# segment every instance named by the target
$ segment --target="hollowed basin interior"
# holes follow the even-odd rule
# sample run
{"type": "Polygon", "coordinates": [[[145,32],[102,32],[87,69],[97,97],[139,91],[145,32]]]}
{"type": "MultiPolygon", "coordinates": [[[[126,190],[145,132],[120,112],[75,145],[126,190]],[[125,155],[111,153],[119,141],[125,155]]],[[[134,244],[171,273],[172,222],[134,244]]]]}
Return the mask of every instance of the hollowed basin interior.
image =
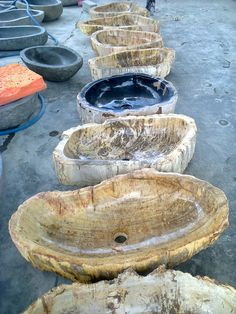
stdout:
{"type": "Polygon", "coordinates": [[[131,4],[127,3],[109,3],[111,4],[99,6],[94,9],[94,11],[99,12],[114,12],[121,13],[127,11],[129,11],[131,8],[131,4]]]}
{"type": "Polygon", "coordinates": [[[112,47],[119,47],[134,46],[138,45],[147,44],[161,39],[160,35],[156,33],[148,32],[141,32],[122,30],[103,30],[96,33],[96,40],[101,44],[112,47]]]}
{"type": "MultiPolygon", "coordinates": [[[[5,12],[0,13],[0,25],[3,22],[5,22],[17,19],[29,17],[26,10],[16,9],[17,10],[12,10],[5,12]]],[[[30,10],[30,13],[34,16],[36,16],[40,14],[40,12],[34,10],[30,10]]]]}
{"type": "Polygon", "coordinates": [[[54,4],[58,4],[58,1],[56,0],[28,0],[26,1],[30,4],[28,5],[35,5],[46,6],[54,4]]]}
{"type": "Polygon", "coordinates": [[[12,26],[10,27],[1,27],[0,36],[0,38],[5,39],[10,38],[14,38],[25,37],[35,35],[42,33],[42,28],[35,26],[25,26],[27,27],[21,26],[12,26]]]}
{"type": "Polygon", "coordinates": [[[119,27],[124,26],[143,25],[155,24],[158,22],[152,19],[143,17],[138,15],[132,14],[121,14],[123,15],[116,16],[109,18],[101,18],[89,20],[85,22],[84,23],[88,25],[93,25],[110,26],[119,27]]]}
{"type": "Polygon", "coordinates": [[[81,92],[81,96],[85,98],[86,102],[93,107],[95,107],[103,111],[108,111],[120,112],[129,109],[137,109],[163,103],[169,101],[175,94],[174,90],[169,86],[167,81],[162,80],[143,74],[134,74],[129,74],[119,75],[108,78],[106,78],[95,81],[89,85],[81,92]]]}
{"type": "Polygon", "coordinates": [[[33,47],[25,49],[24,52],[23,58],[24,58],[26,62],[30,62],[38,65],[44,67],[48,66],[59,67],[68,66],[78,61],[78,55],[72,52],[72,50],[63,47],[53,46],[39,46],[37,47],[33,47]]]}
{"type": "Polygon", "coordinates": [[[189,176],[159,173],[151,169],[147,169],[126,175],[115,177],[96,186],[68,192],[49,192],[39,194],[25,202],[11,219],[10,224],[10,232],[18,247],[27,250],[44,248],[44,253],[50,255],[60,253],[71,256],[87,255],[91,256],[113,254],[119,252],[119,248],[124,252],[133,254],[135,250],[145,250],[155,247],[155,255],[158,255],[158,248],[165,248],[165,252],[171,247],[180,247],[197,240],[204,238],[204,242],[210,234],[214,234],[214,238],[223,227],[227,214],[226,198],[221,191],[204,182],[189,176]]]}
{"type": "Polygon", "coordinates": [[[64,153],[66,157],[74,159],[89,160],[119,160],[127,161],[132,160],[152,162],[157,161],[172,152],[181,143],[188,133],[190,128],[190,121],[176,115],[169,115],[171,116],[159,117],[152,116],[150,119],[147,117],[128,117],[124,119],[108,120],[105,124],[89,125],[85,128],[79,129],[72,134],[66,144],[64,149],[64,153]]]}

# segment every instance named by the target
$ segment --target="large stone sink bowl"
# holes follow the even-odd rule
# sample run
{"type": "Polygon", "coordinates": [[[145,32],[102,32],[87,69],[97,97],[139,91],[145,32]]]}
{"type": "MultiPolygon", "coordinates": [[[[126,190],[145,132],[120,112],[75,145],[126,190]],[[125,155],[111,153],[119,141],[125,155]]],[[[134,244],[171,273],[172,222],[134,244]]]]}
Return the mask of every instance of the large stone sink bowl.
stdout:
{"type": "MultiPolygon", "coordinates": [[[[27,25],[35,25],[34,23],[27,13],[27,11],[23,9],[13,9],[15,10],[11,10],[4,12],[0,12],[0,26],[8,26],[27,25]]],[[[42,22],[42,21],[44,17],[44,13],[43,11],[35,10],[30,10],[30,12],[38,22],[42,22]]]]}
{"type": "Polygon", "coordinates": [[[89,12],[92,19],[103,17],[113,17],[120,14],[135,14],[143,16],[147,16],[149,15],[149,11],[137,5],[133,2],[115,2],[107,4],[91,8],[89,12]]]}
{"type": "Polygon", "coordinates": [[[42,270],[53,271],[67,278],[84,282],[114,278],[121,272],[130,267],[141,273],[149,271],[161,264],[171,267],[185,261],[201,250],[214,243],[228,225],[228,206],[226,197],[222,191],[208,183],[190,176],[171,173],[167,174],[158,172],[152,169],[145,169],[127,174],[114,177],[97,185],[84,188],[79,190],[63,192],[56,191],[37,194],[22,204],[10,219],[9,228],[12,239],[22,255],[36,267],[42,270]]]}
{"type": "Polygon", "coordinates": [[[145,74],[127,73],[97,80],[87,84],[77,96],[77,109],[82,123],[94,122],[101,123],[110,118],[133,115],[149,115],[161,113],[172,113],[174,112],[177,99],[177,92],[173,84],[165,80],[145,74]]]}
{"type": "Polygon", "coordinates": [[[88,61],[91,73],[93,79],[98,79],[109,76],[127,73],[145,73],[154,76],[165,78],[170,72],[172,64],[175,58],[175,50],[168,48],[151,48],[147,49],[143,49],[129,50],[111,54],[101,57],[93,58],[88,61]]]}
{"type": "Polygon", "coordinates": [[[57,175],[61,183],[68,185],[77,185],[81,187],[88,185],[93,185],[98,183],[117,174],[121,174],[146,167],[151,167],[163,172],[183,172],[187,166],[193,155],[195,147],[196,137],[196,126],[194,120],[186,116],[169,114],[170,115],[161,115],[129,117],[114,119],[110,119],[101,124],[89,124],[73,128],[63,133],[62,139],[53,153],[54,162],[57,175]]]}
{"type": "Polygon", "coordinates": [[[69,285],[62,285],[45,294],[31,305],[23,314],[40,314],[45,313],[45,308],[48,309],[47,314],[59,314],[58,309],[60,309],[60,313],[94,313],[95,308],[97,314],[110,314],[114,313],[119,314],[127,313],[131,314],[144,313],[152,313],[173,314],[188,313],[201,314],[206,313],[223,314],[234,314],[236,310],[236,291],[233,287],[222,285],[207,277],[194,277],[189,274],[171,270],[166,270],[162,266],[145,277],[137,275],[133,270],[127,270],[116,279],[109,281],[103,281],[88,285],[76,283],[69,285]]]}
{"type": "Polygon", "coordinates": [[[112,53],[116,53],[122,51],[137,49],[152,48],[159,48],[163,47],[163,41],[161,36],[157,33],[152,32],[136,31],[121,29],[117,28],[115,29],[107,29],[99,31],[93,33],[91,37],[91,41],[92,47],[96,53],[100,56],[104,56],[112,53]]]}
{"type": "Polygon", "coordinates": [[[78,72],[78,70],[82,67],[83,61],[82,57],[78,53],[71,49],[67,47],[61,46],[55,46],[38,46],[29,48],[21,51],[20,55],[23,61],[27,66],[28,68],[44,77],[46,80],[59,82],[61,81],[65,81],[69,79],[78,72]]]}
{"type": "MultiPolygon", "coordinates": [[[[27,0],[31,9],[43,11],[45,15],[44,16],[44,22],[52,21],[57,19],[62,15],[63,11],[63,6],[61,1],[59,0],[27,0]]],[[[20,0],[18,2],[17,0],[16,6],[19,8],[26,8],[26,4],[21,2],[20,0]]]]}
{"type": "Polygon", "coordinates": [[[48,38],[48,34],[44,28],[39,26],[34,26],[26,25],[24,26],[10,26],[0,27],[0,49],[4,51],[11,50],[19,50],[37,45],[42,45],[46,43],[48,38]]]}
{"type": "Polygon", "coordinates": [[[79,21],[76,26],[85,34],[91,36],[94,32],[105,29],[117,28],[123,29],[140,31],[155,32],[159,32],[160,28],[159,22],[153,19],[133,14],[123,14],[118,16],[93,19],[86,21],[79,21]]]}

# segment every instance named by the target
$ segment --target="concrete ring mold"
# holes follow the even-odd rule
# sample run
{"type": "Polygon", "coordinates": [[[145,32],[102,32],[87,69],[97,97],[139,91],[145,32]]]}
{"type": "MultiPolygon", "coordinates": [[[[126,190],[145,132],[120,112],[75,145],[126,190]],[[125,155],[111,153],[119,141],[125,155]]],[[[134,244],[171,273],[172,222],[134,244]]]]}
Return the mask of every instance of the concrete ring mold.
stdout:
{"type": "Polygon", "coordinates": [[[101,123],[110,118],[134,115],[143,116],[164,113],[174,113],[176,103],[178,98],[177,91],[173,85],[173,84],[165,80],[145,74],[135,73],[125,73],[127,74],[117,75],[110,77],[104,78],[88,83],[77,96],[77,109],[82,123],[88,123],[90,122],[101,123]]]}
{"type": "Polygon", "coordinates": [[[90,36],[95,32],[100,30],[116,28],[123,29],[140,31],[155,32],[159,32],[160,28],[159,22],[153,19],[133,14],[123,14],[117,16],[111,17],[101,18],[78,22],[76,26],[78,28],[85,34],[90,36]]]}
{"type": "Polygon", "coordinates": [[[58,314],[57,309],[60,309],[61,313],[90,313],[96,308],[96,314],[113,313],[121,314],[126,312],[130,314],[145,313],[157,313],[168,314],[193,313],[198,314],[202,313],[227,314],[233,314],[236,309],[236,291],[233,287],[221,284],[207,277],[194,277],[187,273],[173,270],[167,270],[163,267],[160,267],[146,276],[140,276],[131,269],[127,270],[112,281],[102,281],[88,285],[77,283],[70,285],[61,285],[48,292],[36,300],[23,314],[35,314],[44,313],[46,308],[50,308],[50,314],[58,314]]]}
{"type": "Polygon", "coordinates": [[[39,107],[38,98],[38,94],[34,94],[23,98],[5,105],[0,106],[0,130],[3,130],[13,128],[18,126],[22,124],[28,120],[32,115],[38,111],[39,107]]]}
{"type": "Polygon", "coordinates": [[[24,26],[9,26],[1,27],[0,48],[1,50],[6,51],[15,50],[19,50],[37,45],[42,45],[46,43],[48,38],[48,35],[45,29],[45,28],[38,26],[32,26],[26,25],[24,26]]]}
{"type": "Polygon", "coordinates": [[[168,75],[171,69],[171,66],[175,58],[175,52],[173,49],[165,48],[152,48],[148,49],[141,49],[124,51],[100,57],[90,59],[88,61],[92,77],[94,80],[109,76],[122,74],[127,73],[145,73],[150,75],[159,77],[164,78],[168,75]]]}
{"type": "MultiPolygon", "coordinates": [[[[15,10],[10,10],[6,12],[0,12],[0,27],[3,26],[8,26],[27,25],[35,25],[27,13],[27,11],[23,9],[13,9],[15,10]]],[[[37,22],[42,22],[42,21],[44,17],[44,13],[43,11],[35,10],[30,10],[30,13],[39,21],[37,22]]]]}
{"type": "Polygon", "coordinates": [[[206,182],[191,176],[173,173],[162,173],[152,169],[142,169],[123,175],[116,176],[97,185],[77,190],[63,192],[57,191],[40,193],[25,201],[12,216],[9,223],[9,229],[11,237],[16,246],[25,259],[32,263],[32,265],[42,270],[55,272],[69,279],[85,282],[97,281],[104,279],[112,279],[129,267],[140,273],[152,270],[162,264],[172,267],[189,259],[195,254],[213,244],[228,226],[228,203],[225,194],[219,189],[206,182]]]}
{"type": "Polygon", "coordinates": [[[91,36],[91,42],[93,50],[100,56],[104,56],[113,53],[129,50],[149,48],[163,48],[163,42],[162,38],[159,33],[139,31],[126,30],[117,28],[118,29],[107,29],[95,32],[91,36]]]}
{"type": "Polygon", "coordinates": [[[112,17],[121,14],[135,14],[143,16],[148,16],[150,12],[146,9],[139,6],[134,3],[130,2],[113,2],[111,3],[91,8],[89,12],[92,19],[93,18],[108,17],[112,17]]]}
{"type": "MultiPolygon", "coordinates": [[[[31,8],[35,10],[39,10],[44,11],[45,14],[43,22],[52,21],[58,19],[62,14],[63,13],[63,9],[62,2],[59,0],[27,0],[31,8]]],[[[15,5],[19,8],[26,8],[26,5],[23,3],[19,1],[15,5]]]]}
{"type": "Polygon", "coordinates": [[[197,129],[193,119],[187,116],[171,114],[166,115],[141,116],[132,116],[114,119],[110,119],[101,124],[87,124],[73,128],[64,132],[60,142],[53,153],[53,159],[56,172],[58,178],[61,183],[67,185],[76,185],[82,187],[97,184],[104,180],[112,177],[118,174],[123,174],[135,170],[145,168],[153,168],[162,172],[175,172],[182,173],[185,169],[192,158],[195,150],[196,136],[197,129]]]}
{"type": "Polygon", "coordinates": [[[64,81],[69,79],[82,67],[83,61],[82,57],[78,53],[71,49],[67,47],[61,46],[55,46],[39,46],[28,48],[22,51],[21,51],[20,55],[23,61],[27,66],[28,68],[44,77],[46,80],[53,81],[64,81]]]}

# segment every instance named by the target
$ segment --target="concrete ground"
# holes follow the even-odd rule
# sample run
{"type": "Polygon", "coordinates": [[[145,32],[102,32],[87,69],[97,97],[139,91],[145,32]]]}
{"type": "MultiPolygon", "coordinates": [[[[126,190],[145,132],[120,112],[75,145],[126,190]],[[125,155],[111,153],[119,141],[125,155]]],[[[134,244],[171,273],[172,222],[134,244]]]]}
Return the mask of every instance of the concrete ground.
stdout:
{"type": "MultiPolygon", "coordinates": [[[[236,287],[236,235],[235,231],[236,227],[236,142],[235,138],[236,116],[236,98],[235,94],[236,78],[235,52],[236,48],[236,2],[231,0],[204,1],[186,0],[157,0],[159,9],[156,16],[161,22],[161,31],[166,46],[176,48],[176,60],[171,73],[167,78],[174,83],[179,93],[179,98],[176,111],[194,117],[198,127],[198,135],[195,156],[185,172],[208,181],[224,190],[229,200],[230,210],[230,226],[214,245],[198,254],[177,268],[195,275],[208,276],[236,287]]],[[[70,81],[62,83],[48,83],[48,88],[44,93],[48,103],[46,114],[36,125],[24,131],[11,136],[0,138],[0,150],[3,156],[5,176],[4,181],[4,188],[0,205],[0,314],[20,313],[35,299],[53,287],[66,281],[55,274],[40,271],[32,267],[19,253],[12,242],[8,232],[8,222],[12,214],[23,201],[38,192],[58,189],[63,190],[68,189],[58,183],[52,165],[52,153],[63,131],[80,123],[76,108],[76,96],[83,86],[91,80],[86,60],[93,55],[89,41],[79,30],[74,30],[75,21],[88,17],[77,7],[65,8],[61,18],[57,21],[45,24],[46,28],[63,43],[73,48],[84,56],[84,66],[70,81]]],[[[18,61],[18,58],[0,59],[0,65],[18,61]]],[[[146,1],[136,1],[144,6],[146,1]]]]}

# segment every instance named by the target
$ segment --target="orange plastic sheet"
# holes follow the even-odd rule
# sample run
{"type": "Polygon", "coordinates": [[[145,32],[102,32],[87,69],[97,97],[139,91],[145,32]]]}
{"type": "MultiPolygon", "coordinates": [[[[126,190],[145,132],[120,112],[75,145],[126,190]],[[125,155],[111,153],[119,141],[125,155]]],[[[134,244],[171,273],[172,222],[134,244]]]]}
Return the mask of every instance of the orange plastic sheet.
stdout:
{"type": "Polygon", "coordinates": [[[10,64],[0,68],[0,106],[17,100],[24,97],[28,96],[45,89],[47,86],[42,77],[36,73],[23,66],[19,64],[10,64]]]}

